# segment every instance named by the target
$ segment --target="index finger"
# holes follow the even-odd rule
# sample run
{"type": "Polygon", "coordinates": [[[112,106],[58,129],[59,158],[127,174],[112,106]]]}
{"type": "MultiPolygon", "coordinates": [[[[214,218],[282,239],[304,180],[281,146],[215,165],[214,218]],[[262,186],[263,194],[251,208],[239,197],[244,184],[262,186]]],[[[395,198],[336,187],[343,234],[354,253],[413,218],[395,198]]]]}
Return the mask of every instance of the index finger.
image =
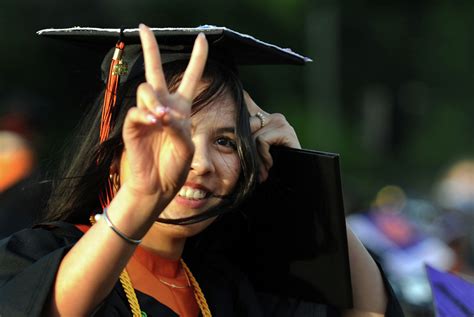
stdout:
{"type": "Polygon", "coordinates": [[[258,106],[250,96],[247,91],[244,90],[244,100],[250,115],[249,121],[250,123],[250,129],[252,134],[258,130],[262,128],[262,119],[258,118],[256,114],[260,112],[260,113],[265,114],[265,111],[258,106]]]}
{"type": "Polygon", "coordinates": [[[254,101],[250,96],[247,91],[244,90],[244,99],[245,103],[247,106],[248,111],[251,116],[255,116],[257,114],[255,113],[261,112],[265,113],[265,111],[257,105],[254,101]]]}
{"type": "Polygon", "coordinates": [[[167,86],[162,67],[160,54],[158,45],[155,37],[152,31],[148,27],[143,24],[140,24],[139,31],[143,53],[145,65],[145,74],[146,80],[153,88],[156,92],[160,95],[164,94],[168,92],[167,86]]]}

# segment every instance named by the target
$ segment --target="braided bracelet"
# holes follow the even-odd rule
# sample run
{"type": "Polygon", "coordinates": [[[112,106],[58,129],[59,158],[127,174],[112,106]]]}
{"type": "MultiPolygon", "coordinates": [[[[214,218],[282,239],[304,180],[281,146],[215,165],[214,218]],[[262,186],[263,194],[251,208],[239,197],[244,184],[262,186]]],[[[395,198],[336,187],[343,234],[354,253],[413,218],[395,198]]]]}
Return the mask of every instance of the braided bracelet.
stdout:
{"type": "Polygon", "coordinates": [[[119,236],[128,243],[136,245],[140,244],[142,241],[142,239],[133,239],[127,236],[117,228],[114,225],[111,221],[109,217],[107,212],[107,208],[105,208],[103,214],[103,216],[109,227],[119,236]]]}

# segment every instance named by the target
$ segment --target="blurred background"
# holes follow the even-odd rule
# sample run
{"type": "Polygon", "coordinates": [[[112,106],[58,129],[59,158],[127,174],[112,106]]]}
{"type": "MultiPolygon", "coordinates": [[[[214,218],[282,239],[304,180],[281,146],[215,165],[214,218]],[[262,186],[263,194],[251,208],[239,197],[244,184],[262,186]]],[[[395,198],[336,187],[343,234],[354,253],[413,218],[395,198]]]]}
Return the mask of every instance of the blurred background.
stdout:
{"type": "MultiPolygon", "coordinates": [[[[381,1],[251,0],[154,1],[148,0],[73,0],[65,1],[1,0],[0,5],[0,141],[0,221],[5,210],[18,209],[9,221],[17,220],[20,227],[35,217],[42,207],[40,203],[26,208],[27,199],[18,207],[15,190],[42,197],[48,189],[29,185],[48,178],[81,115],[101,87],[99,69],[102,57],[96,52],[76,48],[54,40],[40,38],[34,33],[42,28],[82,26],[113,27],[135,27],[141,22],[154,26],[194,26],[205,24],[225,26],[296,51],[312,58],[314,62],[306,66],[260,66],[241,69],[244,84],[259,105],[270,112],[283,112],[294,126],[304,147],[340,154],[346,210],[362,236],[369,230],[362,223],[368,219],[379,229],[381,225],[370,216],[380,212],[398,217],[397,228],[409,236],[406,230],[417,231],[416,242],[426,236],[438,238],[442,250],[438,258],[441,268],[467,274],[471,272],[472,238],[469,233],[474,203],[474,173],[470,159],[474,157],[473,121],[474,47],[474,1],[381,1]],[[457,172],[450,169],[460,160],[465,168],[457,172]],[[34,215],[20,216],[26,210],[34,210],[34,215]]],[[[415,281],[406,301],[407,312],[415,316],[430,315],[429,289],[415,281]]],[[[388,249],[373,247],[384,259],[388,249]]],[[[404,249],[408,241],[395,241],[404,249]]],[[[403,281],[398,291],[403,292],[403,281]]]]}

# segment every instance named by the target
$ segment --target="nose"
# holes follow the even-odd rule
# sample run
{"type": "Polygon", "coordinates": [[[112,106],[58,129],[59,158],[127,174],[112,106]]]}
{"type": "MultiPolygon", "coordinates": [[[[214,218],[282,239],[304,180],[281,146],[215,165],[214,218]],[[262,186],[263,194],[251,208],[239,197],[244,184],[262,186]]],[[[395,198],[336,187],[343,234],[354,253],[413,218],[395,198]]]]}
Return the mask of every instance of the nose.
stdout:
{"type": "Polygon", "coordinates": [[[201,176],[215,171],[214,165],[212,159],[211,151],[210,147],[205,141],[194,138],[195,150],[193,158],[191,165],[191,170],[197,175],[201,176]]]}

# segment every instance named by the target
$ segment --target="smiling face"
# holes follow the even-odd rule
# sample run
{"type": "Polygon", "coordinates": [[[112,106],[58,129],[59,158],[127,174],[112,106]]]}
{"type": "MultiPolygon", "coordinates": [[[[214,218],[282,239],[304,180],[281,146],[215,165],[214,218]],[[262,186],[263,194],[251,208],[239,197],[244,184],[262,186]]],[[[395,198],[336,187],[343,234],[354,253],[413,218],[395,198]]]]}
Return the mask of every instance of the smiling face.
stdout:
{"type": "MultiPolygon", "coordinates": [[[[236,104],[229,93],[225,92],[201,109],[191,117],[192,127],[192,137],[195,147],[195,151],[188,176],[184,185],[175,197],[160,215],[161,218],[175,219],[198,215],[223,203],[223,196],[231,194],[237,183],[241,170],[240,160],[237,152],[236,119],[236,104]]],[[[197,234],[206,228],[215,219],[213,218],[191,225],[170,225],[156,222],[152,228],[154,230],[159,230],[174,237],[187,237],[197,234]]],[[[126,181],[129,174],[129,168],[126,151],[124,151],[120,163],[120,178],[122,182],[126,181]]]]}

